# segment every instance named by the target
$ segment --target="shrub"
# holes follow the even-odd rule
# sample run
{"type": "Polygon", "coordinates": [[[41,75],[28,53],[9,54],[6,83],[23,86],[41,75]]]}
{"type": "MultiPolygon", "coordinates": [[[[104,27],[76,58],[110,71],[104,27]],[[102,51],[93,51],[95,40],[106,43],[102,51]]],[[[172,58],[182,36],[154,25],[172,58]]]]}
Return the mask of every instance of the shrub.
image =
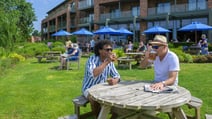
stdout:
{"type": "Polygon", "coordinates": [[[184,56],[184,62],[188,63],[192,63],[193,61],[193,57],[189,54],[184,53],[183,58],[184,56]]]}
{"type": "Polygon", "coordinates": [[[64,44],[61,42],[57,42],[59,41],[52,43],[52,49],[50,50],[57,51],[65,52],[64,44]]]}
{"type": "Polygon", "coordinates": [[[10,53],[8,57],[12,59],[12,61],[16,63],[17,62],[21,61],[25,61],[25,57],[23,57],[23,56],[16,53],[11,53],[11,55],[10,53]]]}
{"type": "Polygon", "coordinates": [[[5,49],[2,47],[0,47],[0,57],[5,56],[6,56],[6,52],[7,53],[5,49]]]}
{"type": "Polygon", "coordinates": [[[122,48],[116,48],[118,49],[114,49],[113,52],[116,53],[117,57],[121,57],[125,56],[125,54],[122,48]]]}
{"type": "Polygon", "coordinates": [[[14,51],[21,55],[25,57],[33,57],[37,55],[41,55],[43,52],[48,51],[49,51],[49,49],[46,44],[42,43],[26,43],[21,46],[19,45],[20,46],[16,46],[16,49],[18,50],[14,51]]]}
{"type": "Polygon", "coordinates": [[[208,50],[211,51],[212,51],[212,44],[210,42],[208,45],[208,50]]]}
{"type": "Polygon", "coordinates": [[[191,45],[196,43],[191,42],[175,42],[177,43],[173,43],[173,46],[176,48],[180,46],[191,46],[191,45]]]}
{"type": "Polygon", "coordinates": [[[208,60],[208,63],[212,63],[212,55],[208,55],[206,56],[208,60]]]}
{"type": "Polygon", "coordinates": [[[179,48],[171,48],[171,51],[175,52],[178,57],[180,62],[191,63],[193,62],[193,57],[189,54],[183,52],[181,48],[182,47],[177,47],[179,48]]]}
{"type": "Polygon", "coordinates": [[[77,37],[73,35],[72,37],[71,35],[70,41],[71,39],[72,43],[76,43],[77,41],[77,37]]]}
{"type": "Polygon", "coordinates": [[[196,63],[212,63],[212,55],[199,55],[197,56],[193,56],[193,60],[194,58],[193,62],[196,63]]]}

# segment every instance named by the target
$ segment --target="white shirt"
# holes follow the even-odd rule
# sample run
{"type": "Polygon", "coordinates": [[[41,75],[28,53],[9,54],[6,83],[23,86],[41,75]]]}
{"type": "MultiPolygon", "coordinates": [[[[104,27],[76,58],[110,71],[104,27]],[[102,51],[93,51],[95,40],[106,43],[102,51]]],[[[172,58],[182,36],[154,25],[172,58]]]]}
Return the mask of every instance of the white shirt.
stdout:
{"type": "Polygon", "coordinates": [[[95,46],[95,42],[93,38],[90,42],[90,46],[93,47],[95,46]]]}
{"type": "MultiPolygon", "coordinates": [[[[154,81],[157,82],[161,82],[167,80],[169,77],[169,72],[172,71],[179,71],[180,69],[179,60],[176,54],[168,50],[167,54],[166,55],[162,61],[160,61],[159,56],[157,56],[155,61],[154,62],[154,68],[155,76],[154,81]]],[[[178,85],[178,73],[174,84],[174,85],[178,85]]]]}

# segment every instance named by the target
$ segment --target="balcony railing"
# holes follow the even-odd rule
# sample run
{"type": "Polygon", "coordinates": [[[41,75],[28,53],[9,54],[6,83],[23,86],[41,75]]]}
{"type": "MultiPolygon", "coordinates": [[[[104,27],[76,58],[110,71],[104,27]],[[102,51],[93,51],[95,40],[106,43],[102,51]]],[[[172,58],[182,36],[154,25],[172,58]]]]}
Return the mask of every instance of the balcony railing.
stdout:
{"type": "Polygon", "coordinates": [[[148,8],[148,15],[154,15],[165,14],[169,12],[170,13],[183,12],[187,12],[194,11],[205,10],[209,8],[207,6],[208,2],[198,2],[200,3],[185,4],[178,4],[175,6],[176,5],[171,5],[170,9],[163,8],[167,10],[160,11],[162,10],[158,11],[159,9],[158,7],[150,8],[148,8]]]}
{"type": "Polygon", "coordinates": [[[78,7],[79,10],[90,8],[94,6],[94,4],[93,0],[87,0],[83,1],[80,1],[78,7]]]}
{"type": "Polygon", "coordinates": [[[92,17],[83,17],[85,18],[80,18],[80,20],[79,24],[82,24],[89,23],[93,22],[94,18],[92,17]]]}
{"type": "Polygon", "coordinates": [[[124,11],[116,13],[111,13],[101,14],[100,17],[100,21],[102,21],[108,18],[113,19],[120,18],[124,18],[136,16],[140,16],[140,13],[138,13],[134,15],[132,14],[132,10],[130,11],[124,11]]]}

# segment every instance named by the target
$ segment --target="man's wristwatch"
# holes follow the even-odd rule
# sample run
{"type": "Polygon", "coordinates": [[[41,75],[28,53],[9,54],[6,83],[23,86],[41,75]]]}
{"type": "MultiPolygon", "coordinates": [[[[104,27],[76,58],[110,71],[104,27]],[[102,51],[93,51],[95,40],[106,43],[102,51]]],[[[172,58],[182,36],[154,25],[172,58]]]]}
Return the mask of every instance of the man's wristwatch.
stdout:
{"type": "Polygon", "coordinates": [[[162,81],[163,86],[165,87],[166,85],[165,81],[162,81]]]}

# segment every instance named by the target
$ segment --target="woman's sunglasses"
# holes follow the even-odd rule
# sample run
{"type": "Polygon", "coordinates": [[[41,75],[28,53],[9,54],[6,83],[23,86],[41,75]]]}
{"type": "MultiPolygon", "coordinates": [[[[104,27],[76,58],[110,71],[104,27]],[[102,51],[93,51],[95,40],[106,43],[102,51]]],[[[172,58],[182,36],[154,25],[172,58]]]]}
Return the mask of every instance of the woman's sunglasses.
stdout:
{"type": "Polygon", "coordinates": [[[105,48],[107,49],[103,49],[108,52],[111,51],[112,53],[113,49],[111,48],[105,48]]]}

